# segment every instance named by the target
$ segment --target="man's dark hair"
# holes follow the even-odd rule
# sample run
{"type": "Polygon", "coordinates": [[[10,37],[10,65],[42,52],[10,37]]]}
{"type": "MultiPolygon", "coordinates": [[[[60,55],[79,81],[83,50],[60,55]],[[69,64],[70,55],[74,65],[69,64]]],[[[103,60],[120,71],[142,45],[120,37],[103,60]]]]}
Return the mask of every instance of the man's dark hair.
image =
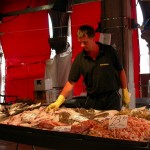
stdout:
{"type": "Polygon", "coordinates": [[[78,38],[81,38],[87,35],[87,36],[91,38],[95,36],[95,32],[93,27],[88,25],[83,25],[79,27],[77,34],[78,38]]]}

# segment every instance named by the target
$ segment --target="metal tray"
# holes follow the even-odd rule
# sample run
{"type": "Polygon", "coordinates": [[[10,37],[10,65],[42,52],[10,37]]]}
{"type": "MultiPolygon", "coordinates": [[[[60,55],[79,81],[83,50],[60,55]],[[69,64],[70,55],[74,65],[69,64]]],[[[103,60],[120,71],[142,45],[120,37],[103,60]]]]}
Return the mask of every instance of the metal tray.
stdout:
{"type": "Polygon", "coordinates": [[[64,148],[67,144],[67,148],[70,149],[78,149],[79,145],[80,147],[82,143],[82,135],[78,134],[67,133],[51,131],[38,129],[26,127],[22,127],[18,126],[8,125],[0,124],[0,139],[10,141],[14,141],[12,142],[27,144],[32,145],[49,148],[60,149],[66,149],[64,148]]]}
{"type": "Polygon", "coordinates": [[[108,150],[113,148],[117,150],[121,149],[124,150],[150,150],[149,146],[149,142],[138,142],[123,140],[115,139],[111,139],[96,137],[78,134],[61,132],[51,131],[38,129],[34,128],[24,127],[9,125],[0,124],[0,139],[20,143],[32,145],[49,148],[59,149],[70,149],[74,150],[87,148],[86,149],[86,150],[97,149],[108,150]]]}
{"type": "Polygon", "coordinates": [[[134,146],[139,147],[148,147],[149,143],[150,142],[144,142],[132,141],[128,140],[114,139],[106,138],[91,136],[86,135],[82,137],[84,140],[91,141],[102,142],[106,144],[117,144],[122,145],[131,146],[134,147],[132,146],[136,147],[134,146]]]}

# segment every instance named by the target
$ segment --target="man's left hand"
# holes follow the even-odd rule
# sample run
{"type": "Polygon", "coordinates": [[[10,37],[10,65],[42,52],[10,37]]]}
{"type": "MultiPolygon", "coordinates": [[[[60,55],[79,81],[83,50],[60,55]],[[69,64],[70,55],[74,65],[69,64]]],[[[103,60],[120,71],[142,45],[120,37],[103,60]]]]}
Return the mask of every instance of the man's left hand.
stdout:
{"type": "Polygon", "coordinates": [[[128,106],[130,102],[130,98],[131,94],[129,92],[127,88],[123,89],[122,88],[122,93],[123,103],[127,106],[128,106]]]}

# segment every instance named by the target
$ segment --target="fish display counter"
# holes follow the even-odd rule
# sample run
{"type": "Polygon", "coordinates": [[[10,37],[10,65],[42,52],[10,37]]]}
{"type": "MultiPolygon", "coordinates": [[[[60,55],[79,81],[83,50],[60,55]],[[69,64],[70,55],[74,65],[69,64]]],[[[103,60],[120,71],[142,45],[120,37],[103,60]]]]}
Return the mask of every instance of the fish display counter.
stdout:
{"type": "Polygon", "coordinates": [[[13,141],[13,142],[26,144],[43,147],[48,148],[63,150],[64,149],[70,149],[74,150],[87,148],[86,149],[88,150],[95,149],[109,150],[115,148],[113,149],[132,150],[148,150],[150,149],[149,144],[149,142],[140,142],[130,141],[115,139],[111,139],[95,137],[78,134],[67,133],[52,131],[37,129],[25,127],[20,127],[9,125],[4,125],[0,124],[0,139],[9,141],[13,141]]]}
{"type": "Polygon", "coordinates": [[[54,112],[55,111],[46,112],[45,110],[46,106],[42,106],[39,104],[26,105],[28,104],[17,103],[19,104],[15,104],[7,106],[0,106],[0,139],[3,140],[42,147],[59,150],[67,149],[71,149],[75,150],[80,149],[97,149],[108,150],[112,149],[133,150],[150,150],[150,145],[149,141],[150,137],[150,123],[149,119],[150,113],[147,109],[143,107],[138,109],[121,111],[119,112],[115,110],[106,111],[92,110],[93,109],[88,110],[81,108],[61,108],[54,112]]]}

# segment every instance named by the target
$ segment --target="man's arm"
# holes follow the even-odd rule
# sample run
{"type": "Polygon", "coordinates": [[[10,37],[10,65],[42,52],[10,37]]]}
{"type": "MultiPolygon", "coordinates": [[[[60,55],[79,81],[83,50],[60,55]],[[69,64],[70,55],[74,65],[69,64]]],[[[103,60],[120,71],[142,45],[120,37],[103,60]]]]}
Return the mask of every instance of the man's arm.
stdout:
{"type": "Polygon", "coordinates": [[[128,106],[130,102],[130,93],[128,92],[127,85],[127,80],[126,75],[124,69],[123,70],[119,72],[119,75],[121,83],[122,92],[123,104],[126,106],[128,106]]]}
{"type": "Polygon", "coordinates": [[[119,75],[121,83],[121,88],[123,89],[127,88],[127,80],[126,75],[124,69],[120,71],[119,70],[119,75]]]}
{"type": "Polygon", "coordinates": [[[68,81],[65,85],[61,93],[59,94],[62,95],[66,98],[67,98],[73,89],[75,84],[74,82],[70,82],[68,81]]]}

